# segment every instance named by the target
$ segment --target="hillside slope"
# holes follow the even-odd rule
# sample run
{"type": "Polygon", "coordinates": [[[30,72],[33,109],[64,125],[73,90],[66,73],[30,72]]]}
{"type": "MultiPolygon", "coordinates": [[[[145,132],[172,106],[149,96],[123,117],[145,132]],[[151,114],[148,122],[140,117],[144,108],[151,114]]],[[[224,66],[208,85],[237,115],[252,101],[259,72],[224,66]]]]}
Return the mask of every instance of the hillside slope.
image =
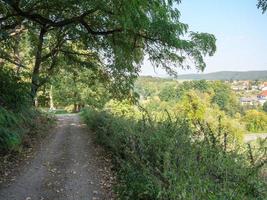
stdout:
{"type": "Polygon", "coordinates": [[[199,80],[203,79],[208,80],[267,80],[267,70],[263,71],[247,71],[243,72],[237,71],[224,71],[211,73],[203,74],[194,74],[178,75],[178,77],[177,78],[181,80],[199,80]]]}

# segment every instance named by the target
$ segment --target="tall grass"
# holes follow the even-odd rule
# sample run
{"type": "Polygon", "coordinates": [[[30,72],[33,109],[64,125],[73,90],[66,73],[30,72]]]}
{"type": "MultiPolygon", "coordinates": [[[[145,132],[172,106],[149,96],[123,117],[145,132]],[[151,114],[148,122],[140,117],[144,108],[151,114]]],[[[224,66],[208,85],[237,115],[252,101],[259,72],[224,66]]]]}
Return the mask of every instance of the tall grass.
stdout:
{"type": "Polygon", "coordinates": [[[194,125],[186,119],[182,117],[178,117],[174,120],[167,117],[159,123],[145,117],[140,119],[120,117],[105,111],[101,112],[90,109],[85,109],[82,114],[85,121],[96,134],[96,140],[113,153],[119,180],[117,189],[120,199],[150,200],[155,199],[215,199],[236,200],[267,199],[266,184],[259,175],[259,170],[264,164],[262,160],[252,163],[250,161],[248,152],[231,144],[227,139],[227,135],[223,133],[219,134],[210,129],[208,125],[200,121],[196,121],[194,125]]]}

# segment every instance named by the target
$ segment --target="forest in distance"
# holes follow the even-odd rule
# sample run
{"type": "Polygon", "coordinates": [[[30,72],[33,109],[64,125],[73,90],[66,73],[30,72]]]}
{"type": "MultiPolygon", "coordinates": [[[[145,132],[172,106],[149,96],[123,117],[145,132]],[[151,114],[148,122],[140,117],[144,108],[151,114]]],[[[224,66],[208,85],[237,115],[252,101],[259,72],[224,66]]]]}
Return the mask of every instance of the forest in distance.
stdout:
{"type": "MultiPolygon", "coordinates": [[[[218,51],[216,35],[204,32],[192,31],[190,26],[182,22],[180,8],[181,0],[143,0],[123,1],[59,0],[33,1],[17,0],[0,0],[0,200],[74,199],[79,200],[93,199],[124,200],[267,200],[267,71],[224,71],[212,73],[204,73],[207,67],[206,60],[218,51]],[[141,76],[142,66],[147,59],[153,67],[165,70],[168,77],[141,76]],[[202,74],[178,75],[180,69],[194,69],[202,74]]],[[[255,8],[260,16],[266,16],[267,0],[255,0],[255,8]]]]}
{"type": "Polygon", "coordinates": [[[225,80],[229,80],[227,81],[234,80],[266,80],[267,78],[267,71],[220,71],[218,72],[207,73],[195,74],[178,74],[177,79],[182,80],[225,80]]]}

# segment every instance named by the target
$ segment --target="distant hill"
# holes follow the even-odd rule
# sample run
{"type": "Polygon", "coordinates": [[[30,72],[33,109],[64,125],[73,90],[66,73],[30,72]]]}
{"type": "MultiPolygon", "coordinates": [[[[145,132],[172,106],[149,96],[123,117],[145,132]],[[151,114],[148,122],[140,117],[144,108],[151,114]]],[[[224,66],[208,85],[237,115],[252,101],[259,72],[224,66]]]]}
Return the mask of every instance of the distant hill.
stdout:
{"type": "Polygon", "coordinates": [[[178,75],[177,79],[182,80],[204,80],[202,79],[209,80],[267,80],[267,70],[263,71],[247,71],[243,72],[237,71],[224,71],[211,73],[201,74],[192,74],[178,75]]]}

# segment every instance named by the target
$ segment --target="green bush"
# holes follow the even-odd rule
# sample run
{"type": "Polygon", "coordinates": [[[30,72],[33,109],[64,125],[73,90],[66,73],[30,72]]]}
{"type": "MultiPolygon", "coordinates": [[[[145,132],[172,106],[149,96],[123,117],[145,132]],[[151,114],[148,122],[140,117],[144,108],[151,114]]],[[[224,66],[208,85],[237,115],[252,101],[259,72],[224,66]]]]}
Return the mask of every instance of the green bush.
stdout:
{"type": "Polygon", "coordinates": [[[267,114],[264,112],[259,111],[255,110],[250,110],[246,112],[244,118],[243,116],[243,121],[245,122],[247,130],[251,132],[263,132],[267,131],[267,114]]]}
{"type": "MultiPolygon", "coordinates": [[[[14,71],[6,69],[1,67],[0,70],[0,153],[5,154],[11,151],[18,151],[22,145],[24,139],[28,136],[33,136],[30,134],[35,134],[38,126],[48,118],[36,110],[31,106],[31,99],[29,93],[29,85],[23,81],[18,77],[14,71]]],[[[44,123],[42,126],[46,125],[44,123]]]]}
{"type": "Polygon", "coordinates": [[[0,108],[0,151],[14,148],[16,145],[20,143],[20,138],[18,133],[16,132],[18,131],[11,130],[15,128],[14,127],[18,126],[18,118],[13,113],[9,112],[5,109],[4,108],[0,108]]]}
{"type": "Polygon", "coordinates": [[[0,68],[0,106],[4,107],[7,109],[15,110],[19,110],[25,107],[30,105],[30,97],[29,92],[28,94],[29,89],[28,85],[24,82],[22,82],[20,78],[11,70],[0,68]]]}
{"type": "Polygon", "coordinates": [[[191,122],[182,116],[177,117],[174,121],[167,117],[160,122],[156,122],[149,120],[145,117],[133,120],[122,116],[117,116],[108,112],[100,112],[90,109],[86,109],[81,113],[85,121],[96,134],[96,141],[103,145],[113,153],[116,163],[118,171],[119,183],[117,188],[120,199],[150,200],[155,199],[231,199],[266,199],[266,184],[258,175],[259,163],[250,164],[246,154],[240,153],[242,149],[228,149],[228,141],[219,139],[206,123],[196,120],[196,126],[192,126],[191,122]]]}

